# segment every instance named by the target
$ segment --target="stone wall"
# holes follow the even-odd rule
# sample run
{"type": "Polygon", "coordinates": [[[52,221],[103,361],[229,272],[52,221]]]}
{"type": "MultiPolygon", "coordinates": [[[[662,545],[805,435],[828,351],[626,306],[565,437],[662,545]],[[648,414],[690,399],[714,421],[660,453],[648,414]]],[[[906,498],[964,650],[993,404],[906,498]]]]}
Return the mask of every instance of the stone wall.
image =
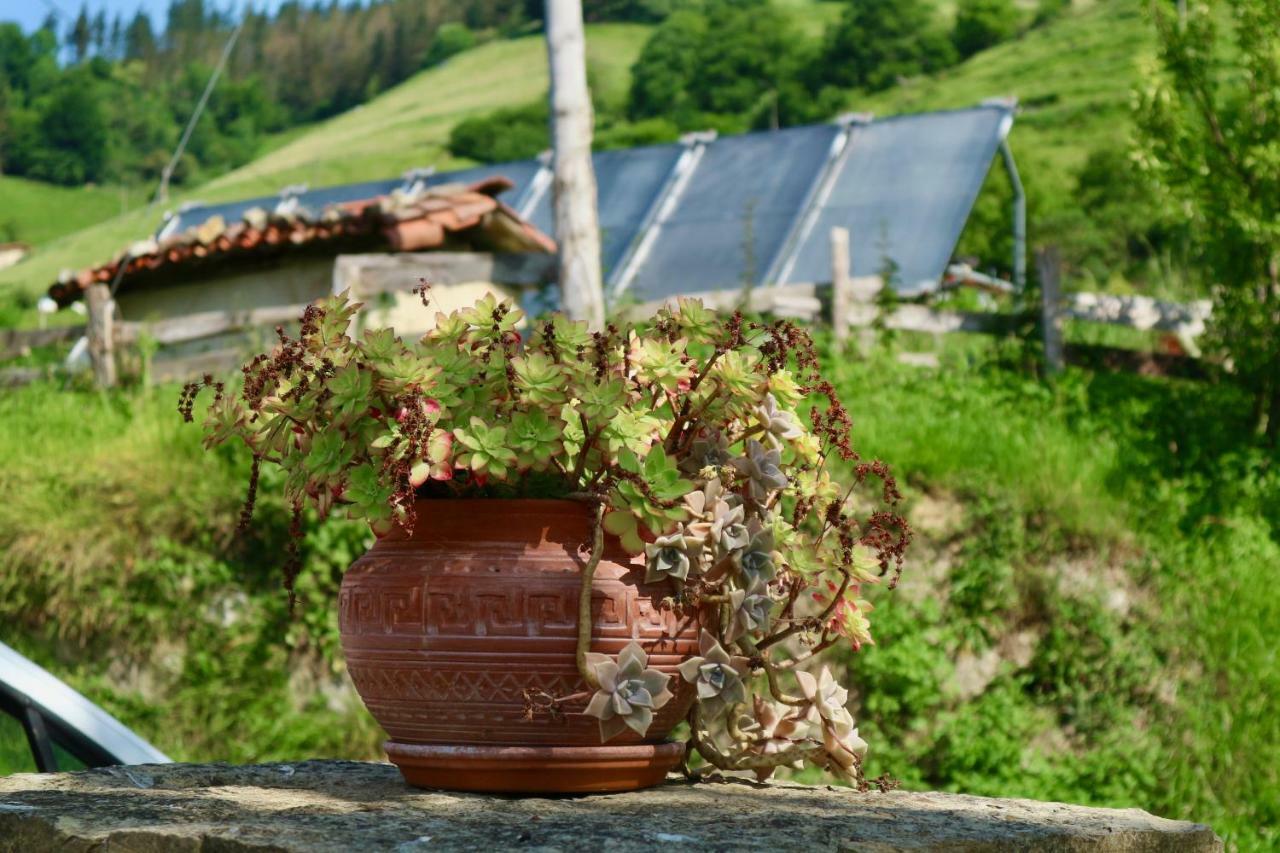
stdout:
{"type": "Polygon", "coordinates": [[[492,796],[416,790],[406,787],[391,765],[340,761],[234,767],[222,765],[147,765],[48,775],[24,774],[0,779],[0,850],[4,853],[51,851],[351,851],[482,850],[537,849],[547,851],[774,850],[1089,851],[1221,851],[1222,844],[1207,826],[1158,818],[1140,810],[1109,810],[1023,800],[1003,800],[939,793],[859,793],[847,788],[752,783],[738,780],[693,784],[676,779],[659,788],[634,793],[554,798],[492,796]]]}

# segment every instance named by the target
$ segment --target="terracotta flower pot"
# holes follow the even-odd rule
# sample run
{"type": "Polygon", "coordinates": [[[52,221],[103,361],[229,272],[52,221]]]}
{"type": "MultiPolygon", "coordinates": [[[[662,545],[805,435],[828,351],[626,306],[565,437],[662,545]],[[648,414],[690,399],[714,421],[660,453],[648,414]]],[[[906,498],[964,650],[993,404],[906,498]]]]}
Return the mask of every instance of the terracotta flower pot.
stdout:
{"type": "Polygon", "coordinates": [[[685,716],[695,695],[675,670],[680,661],[697,652],[698,624],[690,615],[680,619],[658,602],[673,592],[667,583],[645,585],[643,559],[629,557],[610,536],[594,577],[592,651],[615,655],[632,639],[641,642],[652,665],[671,675],[672,700],[659,711],[644,739],[629,731],[601,745],[597,720],[582,713],[588,698],[564,704],[562,716],[541,712],[528,719],[524,691],[531,688],[558,698],[587,691],[575,663],[581,567],[590,553],[590,514],[582,503],[553,500],[420,500],[412,537],[399,529],[381,539],[345,573],[340,595],[340,630],[348,671],[366,706],[390,736],[385,750],[411,785],[445,789],[520,792],[579,792],[628,790],[658,784],[683,756],[683,745],[663,740],[685,716]]]}

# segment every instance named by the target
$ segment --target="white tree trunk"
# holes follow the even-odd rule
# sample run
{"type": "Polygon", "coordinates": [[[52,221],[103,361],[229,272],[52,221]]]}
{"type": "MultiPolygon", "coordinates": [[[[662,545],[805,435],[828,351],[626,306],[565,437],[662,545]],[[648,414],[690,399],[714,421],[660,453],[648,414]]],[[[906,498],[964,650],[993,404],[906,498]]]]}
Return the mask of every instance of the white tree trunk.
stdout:
{"type": "Polygon", "coordinates": [[[597,190],[591,155],[593,116],[587,81],[581,0],[545,0],[545,17],[550,75],[550,92],[554,174],[553,191],[556,239],[559,247],[559,279],[563,311],[573,318],[587,321],[595,331],[604,327],[604,308],[597,209],[597,190]]]}

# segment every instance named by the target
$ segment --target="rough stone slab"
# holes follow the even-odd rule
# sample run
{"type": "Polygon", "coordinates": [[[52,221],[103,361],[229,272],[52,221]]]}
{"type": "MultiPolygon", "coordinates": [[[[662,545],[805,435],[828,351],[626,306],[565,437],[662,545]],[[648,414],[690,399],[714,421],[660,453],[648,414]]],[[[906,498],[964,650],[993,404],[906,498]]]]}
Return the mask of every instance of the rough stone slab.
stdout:
{"type": "Polygon", "coordinates": [[[371,851],[465,850],[622,851],[687,850],[1032,851],[1221,851],[1222,844],[1207,826],[1163,819],[1136,809],[1114,810],[1021,800],[1005,800],[936,793],[860,793],[844,788],[734,782],[692,784],[679,780],[646,792],[574,797],[506,797],[424,791],[408,788],[391,765],[341,761],[308,761],[289,765],[148,765],[57,774],[22,774],[0,779],[0,851],[126,851],[130,853],[181,851],[371,851]]]}

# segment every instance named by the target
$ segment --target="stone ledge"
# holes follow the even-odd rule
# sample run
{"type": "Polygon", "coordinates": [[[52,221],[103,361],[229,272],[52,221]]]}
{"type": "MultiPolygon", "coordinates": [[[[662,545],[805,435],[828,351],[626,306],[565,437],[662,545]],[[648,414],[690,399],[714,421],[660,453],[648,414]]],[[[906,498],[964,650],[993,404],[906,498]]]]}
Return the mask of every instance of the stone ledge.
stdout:
{"type": "Polygon", "coordinates": [[[647,851],[663,848],[699,850],[1031,851],[1222,851],[1222,844],[1207,826],[1158,818],[1138,809],[1110,810],[1042,802],[934,793],[858,793],[846,788],[734,782],[692,784],[679,780],[645,792],[575,797],[503,797],[408,789],[392,765],[342,761],[244,766],[208,765],[148,765],[57,774],[26,774],[0,778],[0,852],[112,850],[145,853],[165,851],[388,851],[505,849],[647,851]]]}

